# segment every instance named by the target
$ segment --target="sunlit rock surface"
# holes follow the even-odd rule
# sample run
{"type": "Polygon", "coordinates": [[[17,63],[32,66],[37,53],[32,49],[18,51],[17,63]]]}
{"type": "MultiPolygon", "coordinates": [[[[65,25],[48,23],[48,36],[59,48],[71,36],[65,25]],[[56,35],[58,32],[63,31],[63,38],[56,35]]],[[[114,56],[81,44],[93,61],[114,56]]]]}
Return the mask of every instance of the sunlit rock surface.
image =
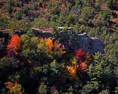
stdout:
{"type": "Polygon", "coordinates": [[[79,45],[81,49],[82,47],[84,51],[89,51],[89,52],[94,54],[99,51],[100,52],[103,54],[105,53],[103,48],[103,44],[101,40],[97,38],[90,37],[85,33],[83,34],[78,34],[77,38],[79,42],[78,47],[79,45]]]}

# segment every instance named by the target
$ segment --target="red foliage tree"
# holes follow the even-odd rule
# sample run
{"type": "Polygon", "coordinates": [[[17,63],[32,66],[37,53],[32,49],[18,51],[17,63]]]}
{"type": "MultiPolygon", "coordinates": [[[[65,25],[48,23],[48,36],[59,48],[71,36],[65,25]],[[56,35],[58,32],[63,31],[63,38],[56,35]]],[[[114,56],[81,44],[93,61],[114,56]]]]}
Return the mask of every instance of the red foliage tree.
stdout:
{"type": "Polygon", "coordinates": [[[87,71],[87,66],[86,68],[87,64],[83,63],[82,63],[80,64],[79,65],[79,69],[82,71],[87,71]]]}
{"type": "Polygon", "coordinates": [[[85,62],[86,58],[88,61],[90,59],[89,54],[89,52],[85,53],[81,50],[83,49],[77,49],[79,50],[75,50],[74,55],[75,53],[75,56],[78,60],[78,68],[77,69],[79,74],[82,72],[86,72],[87,70],[87,64],[85,62]]]}
{"type": "Polygon", "coordinates": [[[75,57],[79,60],[79,64],[80,63],[84,62],[84,51],[83,53],[82,49],[77,49],[79,50],[75,50],[74,55],[75,53],[75,57]]]}
{"type": "Polygon", "coordinates": [[[10,53],[13,52],[16,54],[19,54],[17,52],[19,47],[20,47],[21,38],[16,34],[12,36],[11,40],[9,40],[9,42],[7,46],[8,54],[7,52],[8,56],[10,56],[10,53]]]}
{"type": "Polygon", "coordinates": [[[57,89],[56,90],[56,86],[52,86],[50,89],[50,93],[52,94],[56,93],[57,89]]]}

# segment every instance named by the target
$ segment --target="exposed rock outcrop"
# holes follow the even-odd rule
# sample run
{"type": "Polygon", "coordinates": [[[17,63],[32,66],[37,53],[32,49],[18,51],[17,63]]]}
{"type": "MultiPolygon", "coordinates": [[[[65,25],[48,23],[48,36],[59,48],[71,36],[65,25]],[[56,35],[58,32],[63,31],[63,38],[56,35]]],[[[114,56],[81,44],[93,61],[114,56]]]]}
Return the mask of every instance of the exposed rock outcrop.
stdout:
{"type": "Polygon", "coordinates": [[[79,42],[79,44],[77,44],[81,47],[79,48],[83,48],[84,51],[89,51],[89,52],[94,54],[99,51],[100,52],[103,54],[105,53],[103,48],[103,44],[101,40],[97,38],[94,38],[90,37],[85,33],[83,34],[78,34],[77,38],[79,42]]]}
{"type": "MultiPolygon", "coordinates": [[[[84,48],[82,49],[86,52],[89,52],[94,54],[99,51],[99,52],[103,54],[105,53],[104,50],[102,41],[100,39],[96,38],[89,37],[86,33],[76,35],[75,33],[63,32],[58,33],[60,34],[59,37],[61,39],[60,43],[61,41],[62,45],[63,43],[67,52],[73,51],[80,48],[84,48]]],[[[53,32],[49,29],[49,30],[47,29],[39,29],[43,32],[41,33],[43,34],[39,35],[35,32],[38,30],[34,29],[36,30],[32,30],[37,34],[34,35],[38,36],[45,37],[49,38],[47,37],[51,37],[53,36],[52,33],[53,32]],[[50,31],[51,31],[50,33],[49,31],[50,31]]],[[[61,29],[62,27],[57,28],[59,29],[59,28],[61,29]]],[[[39,30],[38,31],[39,33],[39,30]]]]}
{"type": "Polygon", "coordinates": [[[105,53],[104,50],[102,41],[100,39],[96,38],[89,37],[86,33],[82,34],[74,35],[72,37],[74,38],[71,38],[71,35],[66,34],[62,34],[61,37],[62,40],[61,41],[64,45],[66,49],[67,52],[76,50],[77,49],[82,48],[85,52],[89,52],[94,54],[98,52],[98,51],[103,54],[105,53]]]}

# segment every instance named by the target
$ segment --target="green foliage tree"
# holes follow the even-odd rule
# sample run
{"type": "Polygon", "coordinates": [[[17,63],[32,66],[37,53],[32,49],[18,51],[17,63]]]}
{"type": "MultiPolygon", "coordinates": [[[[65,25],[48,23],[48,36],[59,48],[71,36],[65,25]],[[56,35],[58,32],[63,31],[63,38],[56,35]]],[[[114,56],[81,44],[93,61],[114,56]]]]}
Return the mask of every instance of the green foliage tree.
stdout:
{"type": "MultiPolygon", "coordinates": [[[[55,25],[53,28],[53,34],[52,32],[53,37],[51,38],[55,41],[56,39],[57,41],[60,35],[59,31],[55,25]]],[[[59,38],[59,40],[60,40],[60,39],[59,38]]]]}
{"type": "Polygon", "coordinates": [[[8,26],[8,22],[9,23],[7,18],[6,17],[2,18],[0,15],[0,29],[4,29],[8,26]]]}
{"type": "Polygon", "coordinates": [[[51,15],[51,21],[57,22],[55,21],[58,19],[58,15],[51,15]]]}
{"type": "Polygon", "coordinates": [[[24,19],[19,21],[18,22],[18,29],[21,31],[28,31],[31,26],[29,22],[31,21],[28,19],[24,19]]]}
{"type": "Polygon", "coordinates": [[[92,18],[94,12],[92,11],[94,10],[89,7],[83,7],[81,11],[81,13],[80,17],[83,18],[83,19],[86,24],[89,20],[90,19],[92,18]]]}
{"type": "Polygon", "coordinates": [[[78,15],[74,14],[70,14],[67,18],[66,21],[66,23],[69,27],[72,23],[72,25],[75,25],[78,20],[78,15]]]}
{"type": "Polygon", "coordinates": [[[42,7],[43,1],[44,0],[39,0],[39,7],[42,7]]]}
{"type": "Polygon", "coordinates": [[[103,10],[105,11],[100,11],[98,15],[99,16],[101,20],[103,25],[109,25],[110,18],[111,14],[109,10],[103,10]]]}
{"type": "Polygon", "coordinates": [[[40,42],[37,47],[37,52],[39,56],[42,56],[39,58],[43,59],[44,58],[47,56],[46,51],[47,49],[45,44],[45,40],[43,39],[41,39],[40,42]],[[44,57],[44,56],[45,56],[45,57],[44,57]]]}
{"type": "Polygon", "coordinates": [[[118,51],[117,47],[118,43],[118,38],[116,37],[117,35],[116,31],[115,33],[113,33],[111,37],[112,37],[112,40],[111,38],[105,48],[105,51],[108,53],[106,53],[108,57],[115,61],[117,61],[118,59],[118,53],[117,55],[118,51]],[[109,42],[110,42],[110,43],[109,44],[109,42]],[[115,49],[115,50],[114,51],[114,49],[115,49]]]}
{"type": "Polygon", "coordinates": [[[6,67],[6,68],[11,66],[11,62],[12,62],[10,58],[4,57],[0,60],[0,68],[2,68],[6,67]]]}
{"type": "MultiPolygon", "coordinates": [[[[88,72],[89,78],[90,76],[90,80],[92,83],[96,83],[94,82],[98,81],[99,87],[98,88],[99,90],[98,91],[102,89],[104,90],[103,87],[107,89],[107,88],[111,88],[109,90],[113,89],[114,87],[115,89],[116,83],[115,85],[116,81],[117,81],[115,75],[116,77],[115,73],[116,67],[115,69],[116,63],[112,61],[111,61],[106,57],[100,54],[101,53],[96,53],[95,57],[94,58],[94,63],[92,64],[90,64],[88,72]],[[108,79],[105,79],[106,78],[108,79]]],[[[114,93],[112,92],[114,91],[110,92],[110,93],[114,93]]]]}
{"type": "Polygon", "coordinates": [[[14,35],[17,31],[18,33],[18,26],[17,21],[16,23],[13,19],[13,21],[10,21],[8,25],[9,30],[10,28],[10,34],[9,32],[10,36],[14,35]]]}
{"type": "Polygon", "coordinates": [[[24,50],[29,48],[31,40],[29,36],[26,34],[24,34],[20,36],[21,38],[21,46],[22,48],[20,49],[24,50]]]}
{"type": "Polygon", "coordinates": [[[80,9],[82,6],[82,0],[76,0],[76,2],[75,6],[80,9]]]}
{"type": "Polygon", "coordinates": [[[11,66],[12,62],[12,60],[11,59],[7,57],[4,57],[0,59],[0,72],[1,70],[0,75],[0,81],[1,85],[0,83],[0,88],[1,90],[3,86],[4,88],[4,84],[7,79],[8,79],[8,75],[10,75],[11,71],[10,71],[12,67],[11,68],[12,64],[11,66]]]}
{"type": "Polygon", "coordinates": [[[81,94],[89,94],[98,93],[98,90],[97,90],[99,87],[99,83],[97,81],[92,84],[93,83],[87,83],[87,85],[84,85],[82,89],[81,94]]]}
{"type": "Polygon", "coordinates": [[[109,90],[107,89],[106,89],[102,91],[101,94],[110,94],[109,90]]]}
{"type": "Polygon", "coordinates": [[[12,0],[8,0],[6,6],[7,4],[7,11],[10,16],[12,12],[12,0]]]}
{"type": "Polygon", "coordinates": [[[57,15],[60,13],[59,7],[57,6],[55,6],[52,11],[52,14],[57,15]]]}
{"type": "Polygon", "coordinates": [[[42,85],[44,84],[40,85],[39,89],[39,93],[42,94],[47,94],[47,85],[42,85]]]}
{"type": "Polygon", "coordinates": [[[102,1],[100,0],[96,0],[96,2],[94,6],[95,10],[98,11],[100,10],[100,5],[101,7],[102,1]]]}
{"type": "Polygon", "coordinates": [[[5,39],[4,38],[0,38],[0,49],[1,51],[3,47],[3,43],[5,42],[5,39]]]}
{"type": "Polygon", "coordinates": [[[31,38],[34,34],[34,33],[32,29],[29,29],[27,32],[27,33],[31,38]]]}
{"type": "Polygon", "coordinates": [[[106,2],[106,6],[110,8],[112,8],[113,4],[113,0],[107,0],[106,2]]]}
{"type": "Polygon", "coordinates": [[[36,58],[37,56],[37,55],[34,49],[30,50],[31,49],[25,49],[27,50],[23,50],[21,54],[23,54],[21,55],[27,57],[29,61],[33,60],[34,59],[38,59],[36,58]]]}
{"type": "Polygon", "coordinates": [[[32,37],[31,40],[31,49],[35,49],[38,45],[39,40],[38,37],[32,37]]]}
{"type": "Polygon", "coordinates": [[[15,12],[15,17],[16,19],[20,19],[24,16],[28,15],[29,8],[27,7],[22,7],[21,9],[15,12]]]}

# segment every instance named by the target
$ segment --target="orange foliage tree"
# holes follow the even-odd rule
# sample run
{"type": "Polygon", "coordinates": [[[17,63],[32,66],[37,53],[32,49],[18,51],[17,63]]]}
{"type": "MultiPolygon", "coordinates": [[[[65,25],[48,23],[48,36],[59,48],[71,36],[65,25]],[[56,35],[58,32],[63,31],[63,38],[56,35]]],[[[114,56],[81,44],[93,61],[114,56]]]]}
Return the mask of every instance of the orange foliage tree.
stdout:
{"type": "Polygon", "coordinates": [[[77,68],[78,68],[78,64],[74,61],[73,61],[71,66],[66,66],[67,71],[69,72],[68,75],[69,78],[72,79],[76,76],[77,68]]]}
{"type": "Polygon", "coordinates": [[[54,43],[54,51],[55,51],[60,48],[61,44],[62,43],[58,43],[60,42],[56,40],[54,43]]]}
{"type": "Polygon", "coordinates": [[[91,63],[92,61],[92,55],[88,52],[87,52],[84,57],[88,63],[91,63]]]}
{"type": "Polygon", "coordinates": [[[54,53],[56,50],[60,50],[61,55],[67,52],[64,51],[65,48],[63,44],[61,47],[61,43],[58,43],[60,42],[56,40],[54,43],[54,53]]]}
{"type": "Polygon", "coordinates": [[[10,57],[10,53],[12,50],[15,54],[19,54],[17,52],[19,47],[20,47],[21,38],[16,34],[12,36],[11,40],[9,40],[9,42],[7,46],[8,54],[10,57]]]}
{"type": "Polygon", "coordinates": [[[21,85],[16,82],[14,83],[9,81],[8,83],[7,81],[7,85],[10,91],[10,94],[22,94],[21,89],[21,85]]]}
{"type": "Polygon", "coordinates": [[[53,42],[51,38],[45,38],[46,45],[47,49],[47,53],[51,53],[54,46],[53,47],[53,42]]]}
{"type": "MultiPolygon", "coordinates": [[[[58,51],[59,51],[61,55],[67,52],[63,51],[65,50],[64,44],[63,46],[60,42],[59,44],[59,41],[56,40],[53,44],[53,40],[50,38],[45,38],[45,44],[47,51],[45,52],[51,55],[53,52],[58,51]]],[[[42,38],[39,38],[39,44],[40,42],[42,38]]]]}

